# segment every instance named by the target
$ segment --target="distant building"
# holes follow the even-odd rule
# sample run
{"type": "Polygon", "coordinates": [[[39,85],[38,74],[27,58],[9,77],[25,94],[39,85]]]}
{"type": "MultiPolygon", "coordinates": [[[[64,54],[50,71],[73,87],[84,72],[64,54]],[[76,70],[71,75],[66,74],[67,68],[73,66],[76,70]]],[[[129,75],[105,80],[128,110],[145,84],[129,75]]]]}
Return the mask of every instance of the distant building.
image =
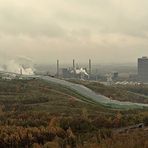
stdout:
{"type": "Polygon", "coordinates": [[[64,68],[62,68],[62,72],[63,78],[71,78],[73,76],[70,69],[64,68]]]}
{"type": "Polygon", "coordinates": [[[148,57],[141,57],[143,58],[138,58],[138,79],[143,82],[148,82],[148,57]]]}
{"type": "Polygon", "coordinates": [[[136,74],[130,74],[129,77],[129,79],[127,80],[132,81],[136,81],[134,82],[138,81],[138,75],[136,74]]]}
{"type": "Polygon", "coordinates": [[[112,78],[113,80],[117,80],[119,76],[119,73],[117,72],[113,72],[112,74],[112,78]]]}

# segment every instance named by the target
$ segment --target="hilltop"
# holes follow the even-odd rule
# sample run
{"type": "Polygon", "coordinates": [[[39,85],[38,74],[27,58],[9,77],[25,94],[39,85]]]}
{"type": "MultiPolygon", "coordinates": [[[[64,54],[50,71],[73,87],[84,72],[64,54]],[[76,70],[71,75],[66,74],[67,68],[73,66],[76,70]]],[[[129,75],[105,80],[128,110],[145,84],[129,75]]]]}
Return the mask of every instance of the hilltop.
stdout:
{"type": "MultiPolygon", "coordinates": [[[[129,130],[130,134],[126,133],[120,133],[116,132],[116,128],[117,129],[140,123],[144,123],[146,127],[148,124],[148,114],[147,110],[123,110],[111,109],[103,106],[90,100],[86,101],[88,99],[67,88],[53,83],[47,83],[40,80],[33,79],[31,80],[14,80],[8,81],[0,80],[0,143],[1,147],[23,147],[27,146],[36,148],[37,147],[47,147],[47,145],[54,148],[59,147],[69,146],[74,147],[102,147],[109,146],[109,143],[114,141],[114,146],[122,145],[123,148],[125,145],[124,141],[127,136],[126,142],[129,143],[129,146],[139,145],[143,144],[143,145],[147,146],[147,137],[145,129],[139,129],[132,131],[129,130]],[[140,139],[131,144],[130,142],[133,139],[140,139]],[[145,137],[142,139],[138,138],[143,135],[145,137]],[[114,140],[118,138],[118,142],[114,140]]],[[[98,87],[91,82],[90,86],[98,87]]]]}
{"type": "Polygon", "coordinates": [[[74,83],[83,85],[89,88],[97,93],[98,93],[110,98],[110,99],[122,101],[127,101],[135,103],[143,103],[148,104],[148,86],[146,85],[142,85],[138,86],[134,85],[113,85],[109,86],[102,84],[98,82],[90,81],[74,80],[67,80],[74,83]]]}

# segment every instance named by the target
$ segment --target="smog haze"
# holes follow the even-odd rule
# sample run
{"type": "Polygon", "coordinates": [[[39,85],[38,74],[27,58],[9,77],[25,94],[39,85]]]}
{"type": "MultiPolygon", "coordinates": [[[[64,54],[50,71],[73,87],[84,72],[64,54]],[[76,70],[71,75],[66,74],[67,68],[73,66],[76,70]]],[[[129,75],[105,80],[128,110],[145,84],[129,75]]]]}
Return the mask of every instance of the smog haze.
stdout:
{"type": "Polygon", "coordinates": [[[74,58],[81,62],[85,62],[90,58],[96,63],[121,63],[136,62],[137,57],[140,57],[144,55],[148,55],[148,19],[147,21],[148,13],[148,0],[82,0],[16,0],[0,0],[0,58],[3,62],[8,59],[17,56],[23,56],[30,57],[37,63],[54,63],[58,59],[64,63],[69,62],[74,58]]]}

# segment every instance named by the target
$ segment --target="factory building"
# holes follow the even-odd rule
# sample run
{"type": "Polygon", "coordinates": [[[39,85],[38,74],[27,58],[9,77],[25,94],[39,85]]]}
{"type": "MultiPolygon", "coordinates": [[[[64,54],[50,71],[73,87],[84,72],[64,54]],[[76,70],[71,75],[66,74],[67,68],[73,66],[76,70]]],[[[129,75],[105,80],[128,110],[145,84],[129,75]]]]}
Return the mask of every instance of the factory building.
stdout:
{"type": "Polygon", "coordinates": [[[148,82],[148,57],[141,57],[143,58],[138,58],[138,77],[139,81],[144,82],[148,82]]]}
{"type": "Polygon", "coordinates": [[[117,80],[119,77],[119,73],[117,72],[113,72],[112,74],[112,78],[113,80],[117,80]]]}
{"type": "Polygon", "coordinates": [[[62,68],[62,74],[63,78],[72,78],[73,76],[74,75],[70,72],[73,70],[66,68],[62,68]]]}
{"type": "MultiPolygon", "coordinates": [[[[91,73],[91,60],[89,60],[89,70],[87,70],[86,66],[85,68],[77,66],[76,66],[74,58],[72,62],[72,67],[68,68],[61,68],[61,73],[62,71],[61,76],[64,78],[72,78],[76,79],[74,78],[79,79],[88,79],[91,77],[89,77],[91,73]]],[[[57,73],[56,75],[58,78],[59,74],[59,68],[60,70],[59,65],[59,60],[57,60],[57,73]]]]}

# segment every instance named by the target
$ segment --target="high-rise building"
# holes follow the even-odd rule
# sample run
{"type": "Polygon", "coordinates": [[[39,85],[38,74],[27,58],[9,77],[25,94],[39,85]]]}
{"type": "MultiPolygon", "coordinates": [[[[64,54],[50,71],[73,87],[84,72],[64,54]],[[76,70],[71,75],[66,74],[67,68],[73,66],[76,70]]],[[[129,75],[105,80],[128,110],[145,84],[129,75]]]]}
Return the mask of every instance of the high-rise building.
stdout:
{"type": "Polygon", "coordinates": [[[148,57],[141,57],[143,58],[138,58],[138,77],[140,81],[144,82],[148,82],[148,57]]]}

